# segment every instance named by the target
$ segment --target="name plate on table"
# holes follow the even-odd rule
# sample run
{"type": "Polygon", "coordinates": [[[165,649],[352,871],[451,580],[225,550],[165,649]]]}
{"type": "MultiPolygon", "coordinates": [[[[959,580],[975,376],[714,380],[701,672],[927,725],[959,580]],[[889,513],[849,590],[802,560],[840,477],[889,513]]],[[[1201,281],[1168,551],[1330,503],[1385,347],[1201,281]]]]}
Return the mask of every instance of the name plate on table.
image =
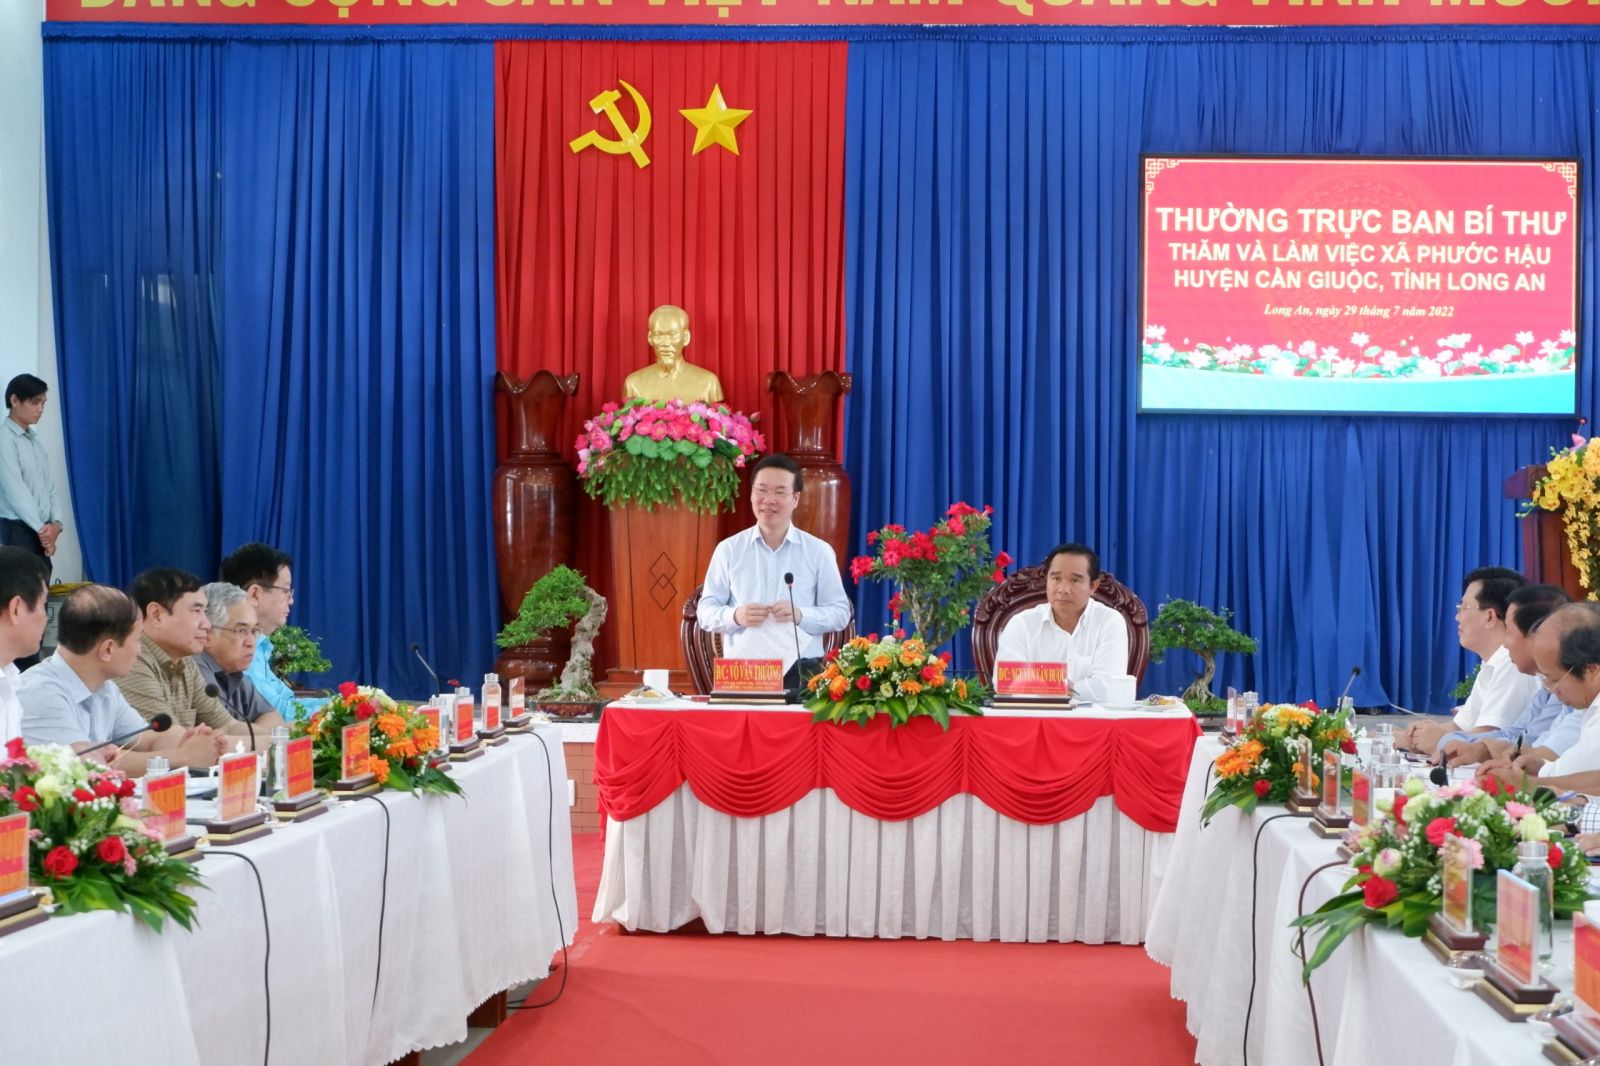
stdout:
{"type": "Polygon", "coordinates": [[[358,722],[341,728],[341,777],[333,786],[333,794],[341,799],[351,799],[376,792],[380,787],[375,776],[370,770],[370,722],[358,722]]]}
{"type": "Polygon", "coordinates": [[[1424,937],[1425,944],[1445,962],[1460,954],[1481,950],[1487,941],[1487,936],[1475,929],[1471,914],[1473,876],[1470,853],[1460,837],[1451,835],[1441,849],[1441,877],[1442,911],[1430,917],[1428,930],[1424,937]]]}
{"type": "Polygon", "coordinates": [[[0,937],[46,920],[48,915],[40,906],[39,897],[29,888],[28,875],[30,814],[17,813],[0,819],[0,937]]]}
{"type": "Polygon", "coordinates": [[[532,727],[528,716],[526,706],[525,682],[523,677],[511,677],[507,683],[506,696],[505,726],[508,732],[522,732],[532,727]]]}
{"type": "Polygon", "coordinates": [[[196,862],[202,856],[196,849],[196,839],[187,833],[187,770],[179,769],[168,773],[145,777],[145,824],[157,833],[169,854],[196,862]]]}
{"type": "Polygon", "coordinates": [[[479,757],[483,752],[477,735],[473,701],[469,696],[458,696],[455,703],[452,719],[451,743],[449,749],[451,759],[457,761],[467,761],[479,757]]]}
{"type": "Polygon", "coordinates": [[[1288,811],[1297,814],[1311,814],[1319,804],[1321,798],[1315,785],[1315,769],[1312,759],[1312,744],[1309,737],[1301,736],[1295,740],[1292,750],[1295,758],[1296,783],[1286,804],[1288,811]]]}
{"type": "Polygon", "coordinates": [[[233,845],[265,835],[271,830],[264,824],[267,816],[256,808],[259,789],[259,762],[254,751],[222,756],[218,763],[220,785],[216,818],[205,823],[208,842],[221,845],[233,845]]]}
{"type": "Polygon", "coordinates": [[[1559,1044],[1570,1053],[1570,1058],[1559,1060],[1584,1059],[1600,1053],[1600,926],[1581,913],[1573,915],[1574,946],[1574,966],[1573,1013],[1552,1019],[1559,1044]]]}
{"type": "Polygon", "coordinates": [[[713,696],[718,697],[753,697],[782,698],[784,693],[784,668],[782,659],[750,659],[716,658],[713,663],[713,696]]]}
{"type": "Polygon", "coordinates": [[[484,709],[483,726],[480,735],[484,742],[492,745],[505,742],[504,737],[505,730],[502,723],[502,708],[499,696],[490,697],[486,693],[483,704],[484,709]]]}
{"type": "Polygon", "coordinates": [[[1351,824],[1351,817],[1342,809],[1341,788],[1342,768],[1340,754],[1337,749],[1328,749],[1323,753],[1323,775],[1321,785],[1321,802],[1313,816],[1312,829],[1323,837],[1339,836],[1351,824]]]}
{"type": "Polygon", "coordinates": [[[1068,694],[1068,669],[1065,663],[1013,661],[1000,661],[995,666],[996,695],[1010,697],[1050,697],[1065,698],[1068,694]]]}
{"type": "Polygon", "coordinates": [[[417,707],[417,711],[433,729],[438,745],[434,750],[424,753],[433,768],[447,767],[448,760],[445,751],[444,734],[442,730],[442,711],[437,705],[430,704],[417,707]]]}
{"type": "Polygon", "coordinates": [[[283,821],[300,821],[323,814],[327,809],[315,787],[313,741],[309,736],[289,740],[285,746],[284,793],[273,801],[274,815],[283,821]]]}
{"type": "Polygon", "coordinates": [[[1360,827],[1368,825],[1371,817],[1372,777],[1359,767],[1352,771],[1352,790],[1351,821],[1360,827]]]}
{"type": "Polygon", "coordinates": [[[1475,992],[1509,1021],[1523,1021],[1551,1002],[1558,989],[1538,977],[1535,938],[1538,934],[1539,889],[1506,869],[1497,873],[1497,894],[1496,945],[1494,958],[1485,964],[1484,977],[1475,985],[1475,992]]]}

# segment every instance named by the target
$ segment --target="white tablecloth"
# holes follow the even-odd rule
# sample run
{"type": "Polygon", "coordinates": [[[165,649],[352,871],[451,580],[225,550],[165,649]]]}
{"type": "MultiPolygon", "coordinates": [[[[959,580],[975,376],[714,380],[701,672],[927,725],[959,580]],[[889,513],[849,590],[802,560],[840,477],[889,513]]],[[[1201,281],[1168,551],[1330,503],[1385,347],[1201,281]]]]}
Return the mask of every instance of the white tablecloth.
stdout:
{"type": "MultiPolygon", "coordinates": [[[[1336,859],[1337,842],[1316,837],[1303,817],[1266,821],[1283,810],[1264,806],[1248,817],[1233,808],[1221,813],[1202,831],[1199,821],[1208,768],[1221,746],[1209,736],[1196,743],[1177,831],[1147,933],[1147,953],[1172,969],[1172,995],[1188,1004],[1188,1028],[1197,1039],[1196,1061],[1207,1066],[1244,1064],[1245,1014],[1251,998],[1248,1061],[1259,1066],[1318,1066],[1313,1022],[1289,923],[1298,914],[1302,885],[1317,867],[1336,859]],[[1252,873],[1254,868],[1256,946],[1254,968],[1251,959],[1252,873]],[[1261,833],[1258,862],[1251,863],[1257,831],[1261,833]]],[[[1420,941],[1370,926],[1348,939],[1311,979],[1325,1063],[1351,1066],[1381,1064],[1484,1066],[1539,1062],[1547,1027],[1507,1023],[1471,991],[1454,988],[1444,968],[1420,941]]],[[[1313,910],[1339,891],[1352,870],[1341,866],[1316,874],[1305,894],[1305,911],[1313,910]]],[[[1557,958],[1556,982],[1571,985],[1571,936],[1566,923],[1558,923],[1557,958]]]]}
{"type": "Polygon", "coordinates": [[[577,925],[565,764],[559,732],[540,725],[544,747],[532,736],[520,736],[453,770],[468,798],[378,794],[391,819],[381,977],[374,1001],[384,854],[384,811],[372,800],[335,803],[329,814],[235,848],[214,850],[200,865],[206,887],[198,891],[198,928],[191,934],[172,924],[159,936],[127,916],[104,913],[59,918],[0,940],[0,1027],[7,1042],[0,1061],[31,1064],[98,1062],[112,1048],[121,1063],[261,1064],[267,1037],[262,965],[266,945],[256,879],[247,863],[217,853],[230,849],[250,857],[262,871],[271,936],[271,1063],[388,1063],[409,1052],[464,1040],[466,1015],[498,991],[544,975],[553,953],[572,940],[577,925]]]}
{"type": "Polygon", "coordinates": [[[627,821],[608,820],[605,863],[593,921],[615,921],[630,930],[670,931],[699,917],[711,932],[1028,941],[1140,942],[1170,835],[1146,831],[1117,810],[1111,797],[1102,797],[1081,817],[1038,827],[1003,817],[971,795],[959,795],[909,822],[882,822],[847,808],[830,789],[814,789],[794,806],[762,818],[736,818],[703,805],[686,784],[644,815],[627,821]]]}

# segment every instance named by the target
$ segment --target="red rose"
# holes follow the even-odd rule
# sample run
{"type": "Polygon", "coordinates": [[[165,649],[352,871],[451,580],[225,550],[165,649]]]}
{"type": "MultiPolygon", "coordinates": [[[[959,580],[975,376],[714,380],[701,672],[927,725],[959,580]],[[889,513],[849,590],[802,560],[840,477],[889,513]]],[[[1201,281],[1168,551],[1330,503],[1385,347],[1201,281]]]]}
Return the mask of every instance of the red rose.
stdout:
{"type": "Polygon", "coordinates": [[[359,720],[365,720],[371,718],[375,712],[375,707],[369,702],[363,701],[356,705],[354,711],[355,717],[359,720]]]}
{"type": "Polygon", "coordinates": [[[1314,714],[1320,714],[1320,709],[1315,700],[1308,699],[1300,704],[1300,707],[1314,714]]]}
{"type": "Polygon", "coordinates": [[[871,572],[874,564],[872,558],[865,556],[857,556],[851,561],[850,572],[853,580],[859,583],[861,579],[871,572]]]}
{"type": "Polygon", "coordinates": [[[81,803],[85,803],[90,802],[96,798],[95,793],[83,788],[76,788],[72,794],[74,799],[81,803]]]}
{"type": "Polygon", "coordinates": [[[1436,848],[1443,845],[1445,838],[1453,833],[1456,827],[1456,820],[1452,817],[1437,817],[1428,823],[1425,831],[1428,842],[1436,848]]]}
{"type": "Polygon", "coordinates": [[[14,796],[14,800],[21,811],[31,813],[37,810],[39,806],[39,797],[33,786],[23,785],[18,788],[14,796]]]}
{"type": "Polygon", "coordinates": [[[857,678],[856,685],[857,689],[864,691],[870,689],[871,685],[871,681],[870,677],[864,675],[857,678]]]}
{"type": "Polygon", "coordinates": [[[1008,552],[1002,551],[995,556],[994,565],[998,568],[1003,568],[1010,565],[1014,562],[1014,559],[1008,552]]]}
{"type": "Polygon", "coordinates": [[[1384,907],[1398,899],[1398,889],[1395,883],[1382,877],[1374,875],[1368,878],[1363,885],[1363,895],[1367,907],[1377,909],[1384,907]]]}
{"type": "Polygon", "coordinates": [[[867,534],[866,540],[869,545],[876,543],[879,538],[878,532],[872,531],[867,534]]]}
{"type": "Polygon", "coordinates": [[[1397,791],[1393,799],[1392,813],[1397,823],[1401,825],[1405,824],[1403,813],[1409,798],[1404,792],[1397,791]]]}
{"type": "Polygon", "coordinates": [[[9,759],[23,759],[26,755],[24,741],[20,736],[9,739],[6,743],[5,750],[9,759]]]}
{"type": "Polygon", "coordinates": [[[965,534],[966,530],[965,524],[962,520],[960,516],[951,516],[946,523],[946,527],[950,534],[959,536],[965,534]]]}
{"type": "Polygon", "coordinates": [[[136,787],[134,781],[130,778],[124,778],[121,782],[118,788],[117,793],[118,798],[130,798],[134,796],[136,792],[136,787]]]}
{"type": "Polygon", "coordinates": [[[101,840],[97,847],[97,854],[101,861],[108,864],[121,864],[127,855],[126,847],[122,837],[115,835],[111,835],[101,840]]]}
{"type": "Polygon", "coordinates": [[[103,776],[93,782],[93,790],[96,798],[116,796],[118,792],[118,785],[116,781],[108,777],[103,776]]]}
{"type": "Polygon", "coordinates": [[[356,683],[352,681],[346,681],[339,686],[339,693],[342,699],[349,700],[354,699],[358,692],[358,687],[356,683]]]}
{"type": "Polygon", "coordinates": [[[1255,793],[1258,798],[1265,799],[1271,790],[1271,783],[1267,780],[1261,778],[1254,782],[1253,788],[1255,793]]]}
{"type": "Polygon", "coordinates": [[[894,636],[898,639],[903,640],[906,636],[906,631],[900,628],[894,629],[894,636]]]}
{"type": "Polygon", "coordinates": [[[1548,864],[1553,870],[1561,868],[1564,858],[1564,854],[1558,843],[1550,842],[1547,860],[1548,864]]]}
{"type": "Polygon", "coordinates": [[[839,648],[834,648],[827,653],[825,657],[825,662],[833,662],[839,657],[839,648]]]}
{"type": "Polygon", "coordinates": [[[940,673],[940,669],[930,664],[923,667],[919,674],[923,681],[932,682],[940,673]]]}
{"type": "Polygon", "coordinates": [[[1346,754],[1356,754],[1358,749],[1355,741],[1351,738],[1346,738],[1340,742],[1340,750],[1346,754]]]}
{"type": "Polygon", "coordinates": [[[1502,791],[1502,787],[1501,783],[1497,777],[1491,775],[1482,779],[1481,786],[1484,791],[1491,796],[1496,796],[1500,795],[1502,791]]]}
{"type": "Polygon", "coordinates": [[[76,856],[68,847],[60,844],[49,851],[43,861],[43,867],[50,876],[60,879],[70,876],[79,862],[76,856]]]}
{"type": "Polygon", "coordinates": [[[949,651],[939,653],[938,657],[947,667],[952,661],[952,656],[949,651]]]}

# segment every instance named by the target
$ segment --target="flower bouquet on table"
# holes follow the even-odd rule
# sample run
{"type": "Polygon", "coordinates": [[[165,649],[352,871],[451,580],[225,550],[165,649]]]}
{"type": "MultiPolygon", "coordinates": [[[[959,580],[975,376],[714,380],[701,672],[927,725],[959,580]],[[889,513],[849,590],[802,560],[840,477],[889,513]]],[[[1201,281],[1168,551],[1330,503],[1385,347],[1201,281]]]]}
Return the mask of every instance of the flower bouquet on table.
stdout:
{"type": "Polygon", "coordinates": [[[621,405],[607,402],[599,415],[585,422],[576,444],[578,460],[577,473],[588,493],[610,507],[627,504],[651,507],[681,499],[689,508],[708,513],[726,509],[738,494],[738,471],[766,447],[764,439],[750,418],[718,403],[633,400],[621,405]]]}
{"type": "Polygon", "coordinates": [[[1298,705],[1280,704],[1264,706],[1233,743],[1215,759],[1216,782],[1202,807],[1202,822],[1207,822],[1223,809],[1234,805],[1249,814],[1261,802],[1283,803],[1290,797],[1302,768],[1297,753],[1302,736],[1310,740],[1313,766],[1320,766],[1323,753],[1333,747],[1350,754],[1356,750],[1349,723],[1350,712],[1322,712],[1313,700],[1298,705]]]}
{"type": "Polygon", "coordinates": [[[186,929],[192,927],[195,902],[185,891],[201,883],[192,863],[168,856],[158,835],[144,826],[134,795],[134,782],[118,771],[81,759],[69,747],[54,745],[25,747],[19,737],[7,743],[4,760],[0,762],[0,817],[22,812],[30,814],[30,881],[51,891],[58,913],[69,914],[101,909],[128,912],[159,932],[168,916],[186,929]]]}
{"type": "Polygon", "coordinates": [[[1495,920],[1496,870],[1515,868],[1517,843],[1525,841],[1549,842],[1548,859],[1553,875],[1555,912],[1563,917],[1581,909],[1587,895],[1589,865],[1580,847],[1554,839],[1550,827],[1562,825],[1569,815],[1547,788],[1528,793],[1506,789],[1491,779],[1483,788],[1473,782],[1431,789],[1412,778],[1390,803],[1380,798],[1378,808],[1390,816],[1347,836],[1357,873],[1346,882],[1345,889],[1313,912],[1294,920],[1293,926],[1322,932],[1314,950],[1306,957],[1303,975],[1308,978],[1354,930],[1369,922],[1400,928],[1405,935],[1419,938],[1426,930],[1430,916],[1442,909],[1443,851],[1456,846],[1466,848],[1470,868],[1490,875],[1475,877],[1471,905],[1474,924],[1487,931],[1495,920]]]}
{"type": "Polygon", "coordinates": [[[892,728],[919,716],[932,717],[947,731],[951,714],[981,715],[981,707],[986,691],[981,684],[947,676],[949,654],[933,655],[921,639],[902,639],[903,631],[880,640],[875,635],[854,638],[829,655],[824,669],[806,682],[810,694],[805,703],[816,721],[866,723],[881,713],[889,717],[892,728]]]}
{"type": "Polygon", "coordinates": [[[342,777],[342,728],[362,722],[371,723],[368,768],[383,788],[412,792],[462,794],[459,784],[449,775],[429,765],[429,755],[439,744],[438,732],[420,713],[392,699],[381,690],[347,681],[340,685],[337,694],[309,717],[297,716],[290,729],[293,737],[310,736],[313,740],[313,772],[316,785],[327,789],[342,777]]]}
{"type": "Polygon", "coordinates": [[[945,644],[969,621],[972,607],[990,584],[1004,581],[1004,569],[1014,561],[1006,552],[992,553],[989,540],[993,509],[986,505],[981,511],[961,501],[950,506],[944,518],[927,531],[908,532],[903,525],[889,524],[867,535],[867,544],[875,546],[875,554],[856,557],[849,566],[853,580],[893,581],[900,587],[888,603],[897,625],[903,613],[910,615],[917,636],[931,649],[945,644]]]}

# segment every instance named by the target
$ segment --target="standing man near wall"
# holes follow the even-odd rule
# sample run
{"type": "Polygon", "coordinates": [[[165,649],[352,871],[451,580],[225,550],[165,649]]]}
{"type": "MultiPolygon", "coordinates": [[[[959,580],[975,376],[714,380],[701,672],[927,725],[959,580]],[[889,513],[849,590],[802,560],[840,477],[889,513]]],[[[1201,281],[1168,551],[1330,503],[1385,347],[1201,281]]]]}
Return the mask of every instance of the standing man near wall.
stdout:
{"type": "MultiPolygon", "coordinates": [[[[47,573],[53,569],[51,560],[63,528],[59,497],[50,473],[47,453],[33,427],[41,420],[47,399],[48,384],[33,374],[23,373],[13,378],[6,387],[5,399],[9,412],[0,435],[0,545],[19,547],[42,558],[47,573]]],[[[26,670],[40,661],[36,652],[15,661],[18,668],[26,670]]]]}

